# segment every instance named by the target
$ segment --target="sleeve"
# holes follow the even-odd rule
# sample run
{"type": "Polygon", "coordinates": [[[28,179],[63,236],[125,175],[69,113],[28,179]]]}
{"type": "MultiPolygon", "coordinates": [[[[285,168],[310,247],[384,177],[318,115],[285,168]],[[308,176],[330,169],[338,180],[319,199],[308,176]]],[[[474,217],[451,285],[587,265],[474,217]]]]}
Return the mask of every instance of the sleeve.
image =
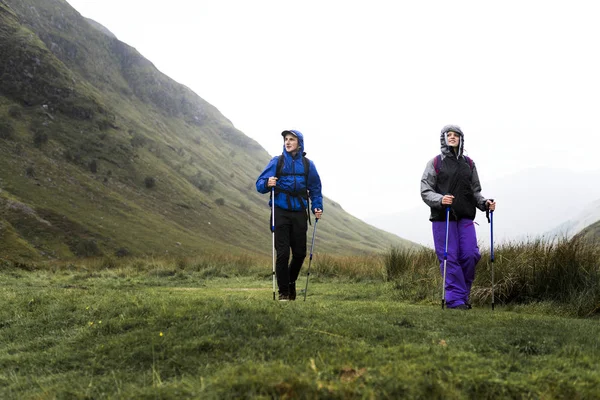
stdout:
{"type": "Polygon", "coordinates": [[[471,179],[471,187],[476,203],[477,208],[483,211],[486,211],[486,204],[487,199],[481,195],[481,186],[476,167],[475,163],[473,161],[473,167],[471,179]]]}
{"type": "Polygon", "coordinates": [[[429,206],[433,208],[443,208],[441,204],[442,199],[443,195],[434,191],[437,183],[437,175],[435,171],[434,164],[434,158],[427,163],[427,164],[421,179],[421,196],[424,202],[429,206]]]}
{"type": "Polygon", "coordinates": [[[268,164],[259,176],[256,182],[256,188],[258,192],[264,194],[269,192],[270,190],[267,185],[269,177],[272,177],[276,175],[276,168],[278,157],[274,157],[268,164]]]}
{"type": "Polygon", "coordinates": [[[322,187],[320,177],[316,168],[312,160],[310,160],[310,167],[307,186],[311,202],[311,208],[314,214],[314,209],[318,209],[323,210],[323,206],[322,187]]]}

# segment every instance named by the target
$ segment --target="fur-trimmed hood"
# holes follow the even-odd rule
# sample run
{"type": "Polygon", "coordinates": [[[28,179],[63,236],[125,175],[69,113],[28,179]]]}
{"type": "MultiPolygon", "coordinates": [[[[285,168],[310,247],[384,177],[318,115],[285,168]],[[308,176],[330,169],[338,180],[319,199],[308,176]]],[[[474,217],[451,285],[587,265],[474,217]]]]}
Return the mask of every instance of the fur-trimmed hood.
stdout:
{"type": "Polygon", "coordinates": [[[440,136],[441,152],[444,156],[454,155],[451,146],[448,145],[447,137],[447,133],[452,131],[460,135],[460,140],[458,149],[458,153],[455,157],[459,158],[463,155],[464,147],[464,135],[460,127],[456,125],[447,125],[442,128],[440,136]]]}

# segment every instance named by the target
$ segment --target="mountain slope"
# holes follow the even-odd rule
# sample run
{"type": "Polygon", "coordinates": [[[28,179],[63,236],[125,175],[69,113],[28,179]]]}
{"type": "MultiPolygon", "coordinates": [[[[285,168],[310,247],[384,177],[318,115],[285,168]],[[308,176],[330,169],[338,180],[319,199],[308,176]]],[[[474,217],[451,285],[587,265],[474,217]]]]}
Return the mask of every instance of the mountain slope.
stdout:
{"type": "MultiPolygon", "coordinates": [[[[119,253],[192,255],[204,251],[253,252],[270,253],[270,241],[268,197],[258,194],[254,187],[255,179],[271,157],[261,146],[238,130],[216,109],[187,88],[164,75],[134,49],[119,40],[99,24],[89,22],[62,0],[0,0],[0,245],[6,258],[34,259],[119,253]]],[[[383,250],[393,245],[410,247],[412,243],[368,225],[343,211],[339,205],[326,199],[324,220],[319,225],[317,244],[321,250],[333,253],[360,253],[383,250]]],[[[274,132],[274,140],[280,140],[279,132],[274,132]]]]}

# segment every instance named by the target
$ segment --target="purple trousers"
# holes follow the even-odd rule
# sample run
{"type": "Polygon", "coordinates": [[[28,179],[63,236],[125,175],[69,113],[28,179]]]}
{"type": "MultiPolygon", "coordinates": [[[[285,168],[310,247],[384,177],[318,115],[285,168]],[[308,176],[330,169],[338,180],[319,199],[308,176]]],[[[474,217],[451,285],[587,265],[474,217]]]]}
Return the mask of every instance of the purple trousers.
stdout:
{"type": "MultiPolygon", "coordinates": [[[[458,221],[449,221],[448,226],[448,244],[446,268],[445,300],[448,308],[453,308],[463,304],[469,303],[469,297],[473,281],[475,277],[475,267],[481,257],[477,243],[474,221],[466,219],[462,219],[458,221]]],[[[444,257],[446,238],[446,221],[433,221],[432,227],[434,242],[436,253],[440,262],[440,270],[443,276],[444,257]]]]}

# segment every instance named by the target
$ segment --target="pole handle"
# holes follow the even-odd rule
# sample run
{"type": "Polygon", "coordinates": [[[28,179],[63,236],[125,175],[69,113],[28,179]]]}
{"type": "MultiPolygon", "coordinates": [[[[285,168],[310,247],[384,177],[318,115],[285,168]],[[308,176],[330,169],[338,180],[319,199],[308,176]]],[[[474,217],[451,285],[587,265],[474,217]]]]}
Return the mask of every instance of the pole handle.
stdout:
{"type": "MultiPolygon", "coordinates": [[[[490,214],[493,214],[493,210],[489,210],[489,207],[486,207],[486,217],[488,221],[488,223],[491,223],[490,214]]],[[[488,199],[486,201],[488,200],[492,202],[495,200],[492,198],[488,199]]]]}

